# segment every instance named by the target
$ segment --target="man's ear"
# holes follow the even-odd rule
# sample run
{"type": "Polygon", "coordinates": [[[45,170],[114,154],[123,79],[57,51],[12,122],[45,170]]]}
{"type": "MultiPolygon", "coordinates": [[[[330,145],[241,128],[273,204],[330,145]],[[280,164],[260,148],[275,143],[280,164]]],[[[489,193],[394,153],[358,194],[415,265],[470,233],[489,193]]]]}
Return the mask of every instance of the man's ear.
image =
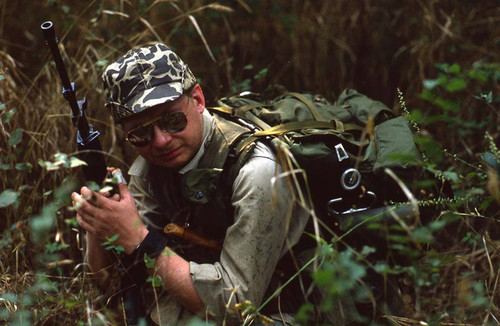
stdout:
{"type": "Polygon", "coordinates": [[[203,112],[205,108],[205,99],[200,85],[198,84],[196,84],[193,89],[191,94],[193,99],[196,101],[197,105],[197,109],[200,114],[203,113],[203,112]]]}

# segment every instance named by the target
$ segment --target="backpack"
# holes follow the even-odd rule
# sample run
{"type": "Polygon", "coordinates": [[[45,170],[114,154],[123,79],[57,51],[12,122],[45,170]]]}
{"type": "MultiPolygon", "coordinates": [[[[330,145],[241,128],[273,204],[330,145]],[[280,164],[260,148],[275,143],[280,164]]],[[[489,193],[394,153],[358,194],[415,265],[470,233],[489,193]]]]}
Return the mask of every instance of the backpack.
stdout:
{"type": "MultiPolygon", "coordinates": [[[[239,169],[248,158],[253,144],[258,140],[267,142],[276,153],[288,153],[280,162],[285,170],[299,171],[303,173],[292,173],[292,178],[298,192],[297,196],[306,202],[308,207],[314,207],[315,214],[329,227],[335,227],[344,232],[364,216],[385,211],[376,209],[399,202],[407,202],[408,198],[401,185],[401,181],[411,189],[416,189],[416,183],[424,171],[417,164],[421,159],[421,155],[413,139],[413,132],[406,117],[397,115],[380,102],[369,98],[353,89],[345,89],[334,104],[321,95],[298,93],[286,93],[270,100],[263,99],[253,94],[245,96],[240,95],[220,99],[218,103],[221,107],[207,108],[213,112],[247,127],[252,134],[234,143],[230,152],[232,160],[225,165],[233,165],[231,176],[227,180],[233,180],[239,169]],[[397,179],[388,175],[387,169],[391,170],[397,179]]],[[[404,205],[404,214],[416,214],[404,205]]]]}

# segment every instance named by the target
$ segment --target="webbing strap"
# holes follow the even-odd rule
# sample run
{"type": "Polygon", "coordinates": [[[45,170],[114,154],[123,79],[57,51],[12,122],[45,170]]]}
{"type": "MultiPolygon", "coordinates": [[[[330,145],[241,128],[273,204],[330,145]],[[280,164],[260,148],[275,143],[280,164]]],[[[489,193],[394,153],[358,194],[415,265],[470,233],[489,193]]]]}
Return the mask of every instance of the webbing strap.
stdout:
{"type": "Polygon", "coordinates": [[[320,121],[327,121],[320,113],[312,102],[306,97],[302,94],[294,92],[289,92],[285,94],[287,94],[296,98],[305,104],[308,108],[315,119],[315,120],[320,121]]]}
{"type": "Polygon", "coordinates": [[[331,129],[332,131],[340,133],[344,132],[344,126],[342,122],[338,120],[334,120],[330,121],[297,121],[289,122],[277,125],[266,130],[259,131],[254,133],[254,136],[258,137],[274,135],[280,135],[287,132],[291,131],[295,131],[305,129],[331,129]]]}
{"type": "Polygon", "coordinates": [[[266,130],[271,128],[271,126],[269,125],[250,111],[249,111],[245,113],[243,118],[245,118],[263,130],[266,130]]]}
{"type": "Polygon", "coordinates": [[[220,112],[228,114],[233,114],[233,108],[231,107],[207,107],[208,110],[211,110],[220,112]]]}
{"type": "Polygon", "coordinates": [[[209,110],[216,111],[220,112],[246,120],[252,123],[259,128],[263,130],[271,128],[271,126],[266,123],[251,112],[250,110],[254,108],[266,106],[267,105],[247,105],[240,107],[236,108],[228,107],[212,107],[208,108],[209,110]]]}

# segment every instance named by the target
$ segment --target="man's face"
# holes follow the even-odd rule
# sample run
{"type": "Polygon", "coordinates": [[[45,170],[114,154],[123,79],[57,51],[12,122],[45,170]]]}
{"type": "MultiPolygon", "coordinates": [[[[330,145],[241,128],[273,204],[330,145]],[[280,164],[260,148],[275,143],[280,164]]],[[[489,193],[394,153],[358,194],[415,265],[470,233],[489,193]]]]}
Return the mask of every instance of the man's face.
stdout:
{"type": "Polygon", "coordinates": [[[171,169],[179,170],[191,160],[200,148],[202,141],[203,133],[202,116],[205,106],[205,100],[200,86],[196,84],[191,93],[191,97],[184,95],[176,101],[158,105],[153,108],[149,114],[142,116],[131,117],[123,121],[123,129],[127,133],[143,123],[168,113],[179,111],[186,113],[187,124],[184,130],[175,133],[163,132],[156,124],[153,124],[153,137],[147,145],[140,147],[136,147],[140,155],[144,157],[149,163],[171,169]]]}

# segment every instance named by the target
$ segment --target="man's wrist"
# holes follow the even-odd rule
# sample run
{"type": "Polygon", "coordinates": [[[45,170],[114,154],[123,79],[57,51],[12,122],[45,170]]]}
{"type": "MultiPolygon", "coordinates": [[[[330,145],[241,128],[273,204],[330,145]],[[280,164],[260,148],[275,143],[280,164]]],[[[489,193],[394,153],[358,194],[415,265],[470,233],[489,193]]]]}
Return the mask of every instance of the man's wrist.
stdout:
{"type": "Polygon", "coordinates": [[[159,231],[154,229],[149,231],[142,241],[136,247],[130,255],[130,256],[134,256],[137,258],[143,258],[144,254],[148,255],[151,258],[155,258],[160,255],[164,248],[168,245],[168,241],[166,237],[159,231]]]}

